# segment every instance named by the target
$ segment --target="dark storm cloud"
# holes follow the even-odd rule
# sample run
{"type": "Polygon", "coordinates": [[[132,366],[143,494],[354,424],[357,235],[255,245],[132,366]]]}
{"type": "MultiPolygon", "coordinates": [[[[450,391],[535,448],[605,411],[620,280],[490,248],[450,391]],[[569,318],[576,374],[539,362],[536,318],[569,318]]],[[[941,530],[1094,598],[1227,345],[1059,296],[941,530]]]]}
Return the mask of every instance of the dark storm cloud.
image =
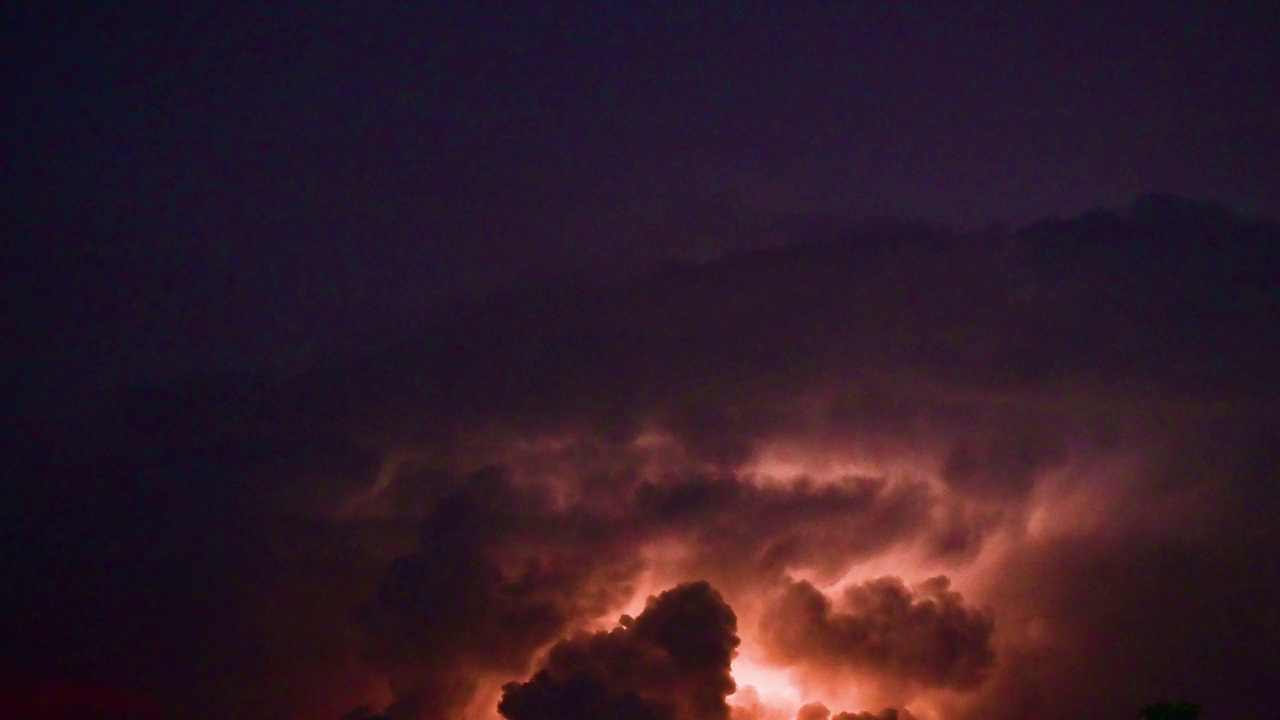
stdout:
{"type": "Polygon", "coordinates": [[[945,577],[935,577],[909,590],[899,578],[884,577],[845,589],[837,605],[806,581],[791,583],[761,618],[762,641],[770,654],[783,663],[832,667],[844,666],[867,674],[912,682],[928,687],[972,688],[981,683],[995,659],[992,641],[995,624],[990,612],[967,607],[945,577]]]}
{"type": "Polygon", "coordinates": [[[914,716],[908,711],[891,708],[887,708],[878,713],[866,712],[841,712],[832,716],[830,710],[825,706],[819,703],[812,703],[804,706],[797,713],[795,720],[914,720],[914,716]]]}
{"type": "Polygon", "coordinates": [[[981,493],[1024,493],[1033,487],[1038,474],[1066,462],[1068,455],[1061,428],[1052,427],[1051,422],[1034,413],[1013,411],[1001,413],[987,420],[987,427],[982,426],[982,418],[976,418],[971,432],[963,434],[954,447],[947,455],[941,471],[942,478],[953,486],[967,491],[981,493]]]}
{"type": "MultiPolygon", "coordinates": [[[[102,420],[32,431],[15,457],[22,479],[4,490],[20,557],[4,570],[24,593],[6,622],[23,665],[140,686],[186,717],[269,715],[333,716],[391,692],[370,706],[399,720],[462,711],[493,683],[525,675],[548,645],[622,608],[647,571],[712,580],[743,613],[788,571],[833,582],[861,563],[907,547],[958,571],[980,556],[993,580],[969,579],[964,596],[995,607],[997,624],[936,583],[912,592],[899,583],[861,585],[835,605],[804,583],[791,584],[764,626],[776,652],[819,675],[822,662],[856,676],[918,685],[925,704],[955,690],[948,717],[1066,716],[1065,708],[1139,706],[1194,673],[1203,704],[1242,709],[1273,683],[1274,615],[1262,601],[1280,580],[1263,565],[1274,553],[1276,397],[1279,234],[1274,226],[1159,198],[1122,212],[1044,223],[1024,231],[965,234],[903,225],[664,270],[615,287],[568,285],[498,297],[404,331],[397,343],[277,381],[223,378],[108,398],[102,420]],[[804,440],[800,451],[904,461],[873,470],[771,469],[760,460],[772,444],[804,440]],[[1234,600],[1249,631],[1221,628],[1234,600]],[[1132,630],[1140,641],[1132,653],[1107,642],[1132,630]],[[670,558],[645,555],[665,543],[680,550],[670,558]]],[[[583,660],[551,660],[521,695],[533,707],[574,702],[639,718],[679,712],[692,687],[630,685],[583,660]]],[[[614,641],[571,639],[562,647],[653,652],[666,641],[638,633],[640,618],[614,641]]],[[[717,663],[702,700],[723,704],[725,680],[717,663]]]]}
{"type": "Polygon", "coordinates": [[[1004,592],[1018,597],[997,599],[1009,611],[1002,617],[1011,623],[1026,622],[1032,636],[1012,646],[974,705],[961,717],[1010,719],[1039,714],[1067,717],[1090,710],[1115,716],[1132,715],[1137,698],[1190,697],[1224,717],[1271,712],[1272,700],[1257,690],[1277,686],[1276,612],[1272,598],[1280,574],[1259,556],[1280,547],[1280,537],[1252,534],[1247,540],[1124,537],[1111,540],[1063,541],[1025,551],[1006,567],[1011,582],[1004,592]]]}
{"type": "MultiPolygon", "coordinates": [[[[555,506],[545,486],[519,487],[497,468],[446,483],[422,523],[418,549],[390,564],[371,603],[359,612],[368,657],[390,677],[405,716],[455,711],[469,701],[476,688],[463,681],[478,674],[521,673],[540,648],[585,622],[598,618],[626,601],[643,566],[640,550],[654,542],[678,542],[685,556],[679,563],[682,574],[715,578],[742,592],[778,580],[789,567],[810,567],[836,577],[860,559],[926,532],[931,500],[922,486],[890,487],[883,479],[851,478],[838,486],[817,487],[803,480],[787,486],[761,487],[744,478],[692,476],[638,484],[633,495],[615,498],[616,507],[555,506]],[[725,564],[729,554],[740,560],[725,564]]],[[[637,620],[636,629],[656,628],[677,601],[674,596],[651,607],[637,620]]],[[[574,683],[572,693],[594,698],[595,685],[574,683]]]]}
{"type": "MultiPolygon", "coordinates": [[[[725,582],[744,581],[754,585],[768,578],[779,579],[789,568],[806,567],[836,578],[854,563],[931,531],[932,511],[939,502],[924,484],[906,481],[891,483],[884,478],[848,477],[833,485],[818,486],[802,477],[784,486],[760,486],[747,477],[694,477],[663,484],[641,484],[632,501],[637,523],[657,536],[676,537],[689,543],[690,565],[725,582]],[[736,558],[733,564],[723,562],[728,555],[736,558]]],[[[974,536],[971,541],[980,542],[982,526],[961,520],[974,536]]]]}
{"type": "Polygon", "coordinates": [[[350,712],[342,716],[339,720],[393,720],[392,715],[376,713],[371,706],[366,705],[355,708],[350,712]]]}
{"type": "Polygon", "coordinates": [[[1269,712],[1273,702],[1255,689],[1276,687],[1280,657],[1276,645],[1279,614],[1271,599],[1280,583],[1280,569],[1272,560],[1280,544],[1275,522],[1280,465],[1274,441],[1280,422],[1275,413],[1237,413],[1181,421],[1172,429],[1163,417],[1164,431],[1174,433],[1140,474],[1147,487],[1112,504],[1110,519],[1089,533],[1065,534],[1019,545],[990,584],[989,600],[1003,609],[999,625],[1006,633],[1000,663],[976,703],[963,718],[1012,718],[1051,713],[1062,718],[1088,711],[1132,715],[1141,698],[1191,698],[1222,718],[1269,712]]]}
{"type": "Polygon", "coordinates": [[[618,717],[634,720],[727,720],[730,711],[725,699],[736,688],[729,669],[739,643],[736,616],[717,591],[705,582],[681,585],[649,599],[643,612],[635,618],[624,616],[619,627],[607,632],[578,634],[553,646],[543,667],[528,682],[507,684],[498,711],[511,720],[535,720],[573,715],[588,717],[618,717]]]}
{"type": "MultiPolygon", "coordinates": [[[[798,395],[836,386],[852,394],[838,418],[863,435],[910,433],[922,410],[938,414],[967,397],[983,412],[992,412],[991,394],[1040,409],[1102,396],[1121,406],[1148,403],[1155,398],[1207,402],[1276,395],[1272,367],[1280,358],[1275,342],[1276,290],[1267,280],[1280,270],[1275,227],[1168,200],[1149,200],[1095,230],[1096,219],[1050,222],[1013,234],[992,232],[961,235],[926,227],[858,232],[848,239],[752,253],[650,275],[615,288],[566,287],[523,293],[471,309],[431,327],[395,350],[332,370],[331,391],[375,427],[415,427],[421,433],[500,423],[521,434],[587,426],[620,437],[633,436],[649,423],[664,426],[709,460],[733,465],[749,457],[763,436],[786,431],[793,422],[791,402],[798,395]]],[[[1059,459],[1061,439],[1035,417],[1026,417],[1012,439],[999,426],[963,442],[952,462],[950,477],[973,488],[990,481],[1025,490],[1031,474],[1059,459]]]]}
{"type": "Polygon", "coordinates": [[[1006,343],[1007,368],[1014,373],[1040,373],[1066,381],[1153,383],[1164,393],[1203,397],[1265,397],[1274,401],[1278,387],[1268,369],[1278,361],[1274,321],[1278,297],[1274,276],[1280,269],[1280,228],[1273,222],[1242,218],[1215,204],[1149,195],[1136,201],[1127,214],[1103,210],[1071,220],[1042,222],[1018,232],[1040,300],[1037,314],[1026,318],[1017,337],[1006,343]]]}
{"type": "Polygon", "coordinates": [[[824,705],[820,703],[810,703],[801,707],[797,713],[796,720],[827,720],[830,715],[830,710],[824,705]]]}
{"type": "Polygon", "coordinates": [[[518,489],[494,470],[463,479],[461,486],[442,497],[423,521],[418,550],[393,562],[380,582],[374,599],[358,613],[370,659],[390,675],[400,703],[413,709],[393,713],[444,715],[468,703],[475,688],[471,684],[478,673],[523,672],[534,652],[584,620],[595,619],[627,599],[632,591],[629,582],[639,569],[636,559],[623,553],[594,520],[554,511],[540,488],[518,489]]]}
{"type": "Polygon", "coordinates": [[[866,711],[860,712],[844,712],[838,713],[832,717],[832,720],[914,720],[914,716],[909,711],[891,708],[888,708],[876,713],[866,711]]]}

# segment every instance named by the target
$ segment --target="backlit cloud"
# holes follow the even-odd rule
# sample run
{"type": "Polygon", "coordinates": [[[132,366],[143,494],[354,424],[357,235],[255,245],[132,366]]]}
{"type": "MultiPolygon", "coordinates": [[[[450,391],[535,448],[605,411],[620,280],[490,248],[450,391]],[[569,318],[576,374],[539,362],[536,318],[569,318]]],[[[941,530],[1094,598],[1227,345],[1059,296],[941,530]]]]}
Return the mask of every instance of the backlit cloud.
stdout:
{"type": "Polygon", "coordinates": [[[1017,233],[898,227],[665,270],[615,287],[559,286],[471,305],[381,348],[282,379],[214,378],[112,396],[57,453],[31,445],[14,456],[13,507],[31,508],[14,530],[27,552],[10,567],[14,586],[28,589],[5,624],[26,672],[140,688],[175,717],[536,719],[567,712],[645,719],[875,720],[1120,716],[1161,697],[1186,696],[1225,714],[1251,714],[1280,682],[1274,605],[1279,424],[1276,227],[1156,198],[1121,213],[1044,223],[1017,233]]]}

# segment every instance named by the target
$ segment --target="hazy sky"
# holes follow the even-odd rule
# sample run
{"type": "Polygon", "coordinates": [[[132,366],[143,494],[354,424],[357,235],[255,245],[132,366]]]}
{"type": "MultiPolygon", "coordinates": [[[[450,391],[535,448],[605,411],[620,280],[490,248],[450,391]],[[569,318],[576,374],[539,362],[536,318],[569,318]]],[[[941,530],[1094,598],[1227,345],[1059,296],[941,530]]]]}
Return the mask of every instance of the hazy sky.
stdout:
{"type": "Polygon", "coordinates": [[[5,445],[13,480],[1,487],[0,639],[0,712],[43,720],[95,717],[320,720],[990,720],[1130,718],[1147,702],[1182,699],[1203,704],[1205,720],[1273,717],[1280,707],[1280,485],[1280,225],[1257,214],[1280,215],[1279,17],[1264,3],[634,3],[493,3],[452,10],[277,2],[267,9],[191,4],[14,11],[4,39],[10,91],[6,204],[18,240],[6,249],[5,445]]]}

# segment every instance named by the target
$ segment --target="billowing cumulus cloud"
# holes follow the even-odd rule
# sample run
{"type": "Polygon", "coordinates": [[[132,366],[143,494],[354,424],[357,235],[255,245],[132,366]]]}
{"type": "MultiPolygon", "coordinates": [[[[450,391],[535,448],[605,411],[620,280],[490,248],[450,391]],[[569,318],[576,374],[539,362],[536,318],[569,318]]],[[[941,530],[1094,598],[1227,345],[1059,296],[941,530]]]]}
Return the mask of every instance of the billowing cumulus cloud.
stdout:
{"type": "MultiPolygon", "coordinates": [[[[439,479],[433,507],[422,521],[416,550],[389,563],[372,600],[356,614],[368,658],[386,672],[398,702],[425,714],[464,707],[477,692],[476,676],[522,672],[540,648],[627,601],[645,570],[713,578],[742,595],[781,580],[788,568],[809,568],[836,576],[887,547],[928,532],[930,508],[937,503],[918,483],[896,488],[881,478],[848,477],[820,487],[801,477],[783,485],[762,485],[751,476],[688,476],[641,482],[614,507],[591,507],[589,503],[557,504],[543,485],[521,486],[495,468],[453,480],[439,479]],[[675,547],[671,554],[646,562],[642,548],[675,547]]],[[[634,630],[644,637],[682,596],[662,596],[637,618],[634,630]]],[[[696,616],[673,622],[692,638],[696,616]]],[[[595,693],[589,683],[574,686],[576,692],[595,693]]]]}
{"type": "Polygon", "coordinates": [[[874,713],[867,711],[855,712],[844,712],[838,713],[832,717],[832,720],[914,720],[914,716],[908,711],[891,708],[887,708],[879,712],[874,713]]]}
{"type": "Polygon", "coordinates": [[[979,684],[995,659],[992,643],[995,622],[989,613],[966,606],[958,593],[950,589],[947,577],[930,578],[911,590],[899,578],[883,577],[846,588],[838,605],[806,581],[791,583],[763,615],[760,628],[764,645],[779,663],[845,667],[875,676],[886,676],[931,687],[971,688],[979,684]]]}
{"type": "Polygon", "coordinates": [[[634,618],[623,616],[621,625],[610,632],[582,633],[553,646],[544,667],[528,682],[507,684],[498,709],[508,720],[536,720],[559,717],[616,717],[635,720],[726,720],[730,710],[724,698],[736,689],[729,668],[739,643],[736,615],[717,592],[705,581],[682,585],[650,598],[643,612],[634,618]]]}
{"type": "Polygon", "coordinates": [[[563,709],[634,718],[725,717],[789,720],[802,713],[857,720],[922,717],[946,720],[1125,716],[1152,700],[1186,697],[1221,715],[1254,715],[1280,680],[1275,612],[1278,494],[1280,230],[1198,204],[1153,197],[1132,207],[1003,233],[890,226],[643,275],[617,286],[561,286],[494,298],[405,331],[395,342],[285,378],[221,377],[106,395],[66,427],[28,429],[11,457],[17,480],[4,489],[16,559],[4,567],[6,585],[25,589],[1,621],[14,650],[3,670],[140,690],[175,717],[494,718],[540,718],[563,709]],[[636,619],[608,630],[622,612],[636,619]]]}
{"type": "Polygon", "coordinates": [[[422,523],[417,551],[396,559],[386,570],[371,601],[358,612],[358,623],[366,635],[366,655],[396,679],[393,689],[401,702],[414,708],[413,714],[442,714],[466,704],[474,692],[478,673],[523,672],[534,651],[565,633],[578,622],[598,617],[631,596],[630,582],[638,567],[595,541],[604,539],[591,521],[555,511],[540,488],[519,489],[494,470],[470,475],[445,493],[422,523]]]}
{"type": "Polygon", "coordinates": [[[877,713],[867,711],[857,712],[839,712],[833,716],[828,708],[820,703],[810,703],[802,707],[797,714],[795,720],[915,720],[910,712],[893,708],[887,708],[877,713]]]}
{"type": "Polygon", "coordinates": [[[685,561],[692,571],[719,576],[727,583],[738,577],[751,584],[782,576],[788,568],[803,567],[836,576],[858,560],[868,558],[900,542],[929,531],[931,510],[939,502],[923,484],[910,482],[891,483],[882,477],[847,476],[821,487],[802,477],[782,486],[760,486],[750,477],[692,477],[661,484],[641,484],[631,500],[636,521],[656,535],[677,538],[688,544],[685,561]],[[732,564],[723,562],[729,556],[736,558],[732,564]]]}

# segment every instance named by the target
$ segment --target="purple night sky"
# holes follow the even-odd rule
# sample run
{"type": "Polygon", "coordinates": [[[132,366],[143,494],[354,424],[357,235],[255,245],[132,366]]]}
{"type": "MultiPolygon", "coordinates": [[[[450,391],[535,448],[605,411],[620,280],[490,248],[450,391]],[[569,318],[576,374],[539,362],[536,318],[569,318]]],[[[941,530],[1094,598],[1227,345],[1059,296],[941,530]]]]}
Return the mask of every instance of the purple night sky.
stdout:
{"type": "Polygon", "coordinates": [[[11,190],[23,235],[17,263],[34,321],[23,339],[52,354],[92,354],[112,368],[230,363],[262,365],[455,297],[556,277],[624,271],[665,259],[702,259],[733,248],[785,242],[871,215],[966,226],[1017,223],[1125,205],[1142,192],[1166,192],[1218,201],[1246,212],[1280,213],[1279,16],[1267,3],[1036,3],[946,2],[680,3],[459,3],[453,10],[288,2],[261,8],[239,3],[111,4],[78,12],[27,7],[14,12],[9,25],[11,190]]]}

